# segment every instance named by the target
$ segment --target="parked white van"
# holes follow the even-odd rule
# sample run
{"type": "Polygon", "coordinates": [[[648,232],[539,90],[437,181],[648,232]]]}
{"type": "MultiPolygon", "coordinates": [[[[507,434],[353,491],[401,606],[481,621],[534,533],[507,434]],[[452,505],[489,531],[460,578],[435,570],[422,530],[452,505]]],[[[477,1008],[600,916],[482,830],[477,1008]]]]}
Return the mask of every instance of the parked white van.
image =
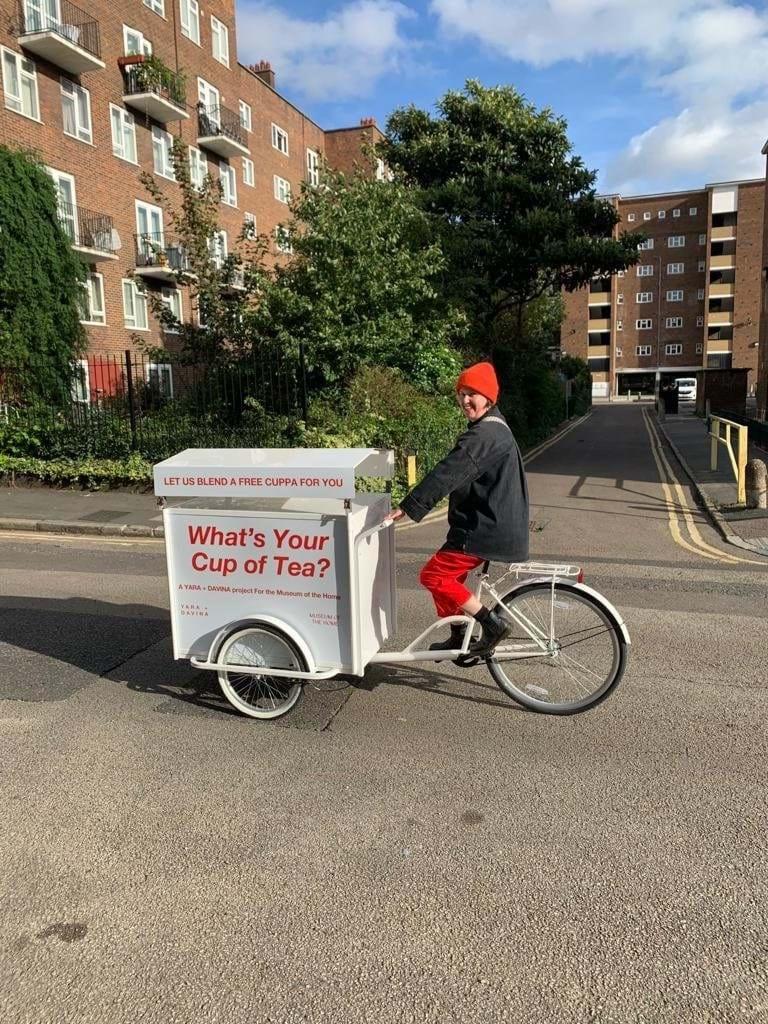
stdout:
{"type": "Polygon", "coordinates": [[[687,378],[677,378],[676,382],[678,390],[678,397],[680,401],[696,401],[697,385],[696,378],[685,377],[687,378]]]}

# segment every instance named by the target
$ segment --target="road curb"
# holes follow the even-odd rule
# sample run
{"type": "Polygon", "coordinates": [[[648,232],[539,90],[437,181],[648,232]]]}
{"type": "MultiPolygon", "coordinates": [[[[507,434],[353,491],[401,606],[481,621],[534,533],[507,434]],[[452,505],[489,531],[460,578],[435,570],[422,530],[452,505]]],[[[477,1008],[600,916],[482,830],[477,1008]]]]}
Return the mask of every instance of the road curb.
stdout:
{"type": "Polygon", "coordinates": [[[733,531],[716,506],[706,494],[678,447],[670,438],[662,422],[656,416],[655,421],[661,433],[689,479],[699,501],[706,511],[715,527],[726,542],[743,550],[766,557],[764,553],[755,548],[741,538],[733,531]]]}

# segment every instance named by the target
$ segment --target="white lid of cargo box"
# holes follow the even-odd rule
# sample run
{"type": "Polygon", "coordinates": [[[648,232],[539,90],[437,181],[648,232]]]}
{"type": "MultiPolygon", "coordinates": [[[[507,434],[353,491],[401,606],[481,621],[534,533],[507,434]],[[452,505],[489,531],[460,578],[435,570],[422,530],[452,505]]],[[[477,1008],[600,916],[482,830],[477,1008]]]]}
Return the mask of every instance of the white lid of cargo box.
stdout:
{"type": "Polygon", "coordinates": [[[330,449],[299,448],[291,449],[188,449],[154,466],[154,491],[159,496],[244,497],[296,497],[351,498],[355,496],[357,477],[379,477],[390,480],[394,472],[394,453],[388,450],[364,448],[330,449]]]}

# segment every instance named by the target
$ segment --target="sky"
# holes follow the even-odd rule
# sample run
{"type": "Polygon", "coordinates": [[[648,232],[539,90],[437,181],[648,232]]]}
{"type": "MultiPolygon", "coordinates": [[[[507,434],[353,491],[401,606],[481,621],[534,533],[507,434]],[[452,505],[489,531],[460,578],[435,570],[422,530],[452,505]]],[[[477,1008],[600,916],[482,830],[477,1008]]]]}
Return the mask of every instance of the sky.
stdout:
{"type": "Polygon", "coordinates": [[[765,176],[765,158],[759,153],[768,136],[768,2],[737,0],[336,0],[237,0],[238,59],[245,64],[269,59],[276,73],[278,91],[326,129],[356,125],[361,117],[374,116],[383,129],[390,111],[411,104],[430,111],[445,91],[461,89],[468,78],[478,78],[485,86],[511,84],[538,107],[548,107],[566,118],[573,149],[597,175],[601,192],[628,195],[698,187],[707,183],[765,176]]]}

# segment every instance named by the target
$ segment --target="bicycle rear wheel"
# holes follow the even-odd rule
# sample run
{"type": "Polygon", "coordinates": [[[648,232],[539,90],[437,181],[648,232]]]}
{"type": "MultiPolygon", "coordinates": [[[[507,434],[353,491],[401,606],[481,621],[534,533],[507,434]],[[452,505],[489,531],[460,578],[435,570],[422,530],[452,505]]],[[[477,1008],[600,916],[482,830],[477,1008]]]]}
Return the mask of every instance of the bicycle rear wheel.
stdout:
{"type": "Polygon", "coordinates": [[[564,715],[577,713],[600,704],[617,686],[626,667],[627,647],[619,622],[610,610],[591,595],[564,583],[556,582],[553,589],[551,582],[537,581],[517,588],[505,596],[495,610],[505,619],[513,621],[512,633],[487,660],[488,671],[503,692],[528,709],[545,714],[564,715]],[[534,653],[540,649],[530,634],[514,617],[524,620],[532,632],[546,644],[547,654],[534,653]],[[504,659],[504,648],[519,644],[521,657],[504,659]]]}
{"type": "Polygon", "coordinates": [[[274,668],[307,671],[305,659],[292,640],[271,625],[260,624],[237,629],[224,640],[218,652],[218,661],[229,667],[218,671],[218,677],[221,688],[228,701],[240,712],[250,717],[262,719],[273,719],[284,715],[294,707],[302,692],[302,680],[284,676],[256,675],[236,671],[238,666],[259,668],[268,666],[274,668]]]}

